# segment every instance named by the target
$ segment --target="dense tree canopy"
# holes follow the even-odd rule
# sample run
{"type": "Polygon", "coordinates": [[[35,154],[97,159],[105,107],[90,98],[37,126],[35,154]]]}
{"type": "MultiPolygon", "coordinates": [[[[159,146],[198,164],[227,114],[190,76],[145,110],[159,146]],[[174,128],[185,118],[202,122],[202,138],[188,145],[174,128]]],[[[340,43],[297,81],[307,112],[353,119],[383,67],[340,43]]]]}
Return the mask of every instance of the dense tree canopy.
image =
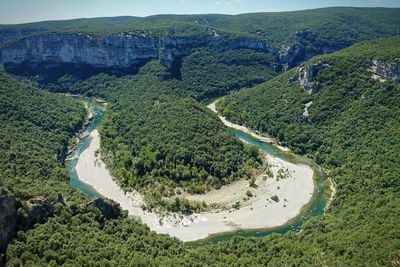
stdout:
{"type": "Polygon", "coordinates": [[[125,188],[130,189],[134,188],[147,195],[152,195],[151,200],[176,194],[177,186],[191,193],[203,193],[212,188],[217,188],[236,179],[251,176],[252,170],[262,163],[258,150],[242,143],[233,136],[222,123],[215,114],[193,99],[186,97],[192,95],[194,91],[186,90],[184,82],[176,80],[160,80],[159,74],[164,73],[158,62],[151,62],[142,68],[139,75],[120,77],[101,75],[96,76],[77,84],[72,90],[89,95],[103,97],[111,101],[100,131],[103,157],[113,174],[125,188]]]}
{"type": "Polygon", "coordinates": [[[66,182],[70,179],[63,165],[63,161],[68,147],[71,143],[75,134],[81,127],[85,118],[85,110],[82,104],[70,98],[64,96],[52,94],[19,82],[0,71],[0,159],[0,180],[6,188],[10,189],[17,198],[26,199],[36,196],[56,196],[57,192],[66,192],[66,196],[73,197],[75,193],[66,182]]]}
{"type": "Polygon", "coordinates": [[[315,64],[329,64],[327,68],[318,72],[312,81],[321,85],[319,92],[308,94],[295,79],[297,70],[290,71],[267,83],[228,96],[221,103],[218,109],[232,120],[273,135],[296,152],[306,154],[324,166],[337,184],[337,192],[329,213],[321,221],[311,220],[304,229],[304,237],[325,241],[319,244],[323,247],[325,255],[332,255],[331,263],[335,264],[342,261],[349,263],[358,258],[366,264],[389,264],[400,248],[398,241],[400,236],[399,197],[400,180],[398,176],[400,163],[398,156],[400,152],[400,111],[399,107],[400,93],[399,83],[391,81],[383,82],[373,79],[369,63],[372,58],[379,59],[398,64],[400,37],[388,39],[380,39],[359,44],[334,54],[315,58],[306,63],[303,68],[315,64]],[[308,108],[309,116],[303,116],[305,104],[313,102],[308,108]]]}
{"type": "Polygon", "coordinates": [[[246,36],[266,40],[277,48],[281,46],[298,42],[306,44],[309,52],[320,46],[335,47],[346,47],[359,41],[396,34],[400,20],[400,8],[366,8],[344,7],[325,8],[290,12],[264,12],[234,15],[205,14],[195,15],[163,15],[144,17],[124,17],[79,19],[60,21],[51,21],[13,25],[0,25],[0,33],[19,32],[29,34],[34,30],[49,32],[59,32],[86,33],[98,38],[114,33],[127,32],[141,36],[161,37],[171,34],[171,29],[175,29],[172,37],[208,37],[214,34],[209,29],[215,29],[222,36],[228,39],[246,36]],[[306,36],[302,36],[294,33],[306,29],[311,32],[306,36]]]}
{"type": "MultiPolygon", "coordinates": [[[[62,160],[66,147],[85,119],[84,107],[75,100],[42,91],[17,81],[4,73],[0,73],[0,180],[20,201],[20,206],[28,199],[41,195],[53,198],[61,191],[71,206],[57,205],[53,217],[29,230],[20,231],[7,250],[7,262],[8,266],[29,265],[91,265],[95,266],[160,265],[215,266],[229,265],[284,266],[311,265],[380,266],[396,264],[400,257],[399,174],[400,134],[399,83],[392,81],[381,82],[372,78],[369,61],[373,58],[398,64],[400,37],[364,42],[340,52],[315,58],[301,66],[307,67],[313,64],[327,64],[327,68],[320,71],[309,81],[319,86],[317,92],[310,94],[298,83],[298,70],[294,69],[256,87],[243,89],[225,98],[217,109],[231,120],[272,135],[295,151],[313,158],[324,167],[337,185],[337,192],[327,214],[311,218],[304,224],[300,233],[275,234],[261,238],[234,238],[230,241],[196,248],[191,248],[168,236],[155,234],[138,221],[122,216],[116,219],[107,219],[95,208],[84,205],[87,199],[83,194],[70,188],[62,160]],[[305,104],[309,104],[308,115],[304,115],[305,104]]],[[[166,78],[169,74],[156,62],[150,62],[136,75],[121,77],[101,74],[75,84],[70,91],[107,99],[110,104],[101,129],[103,156],[116,178],[126,187],[144,188],[152,184],[152,195],[156,201],[162,199],[160,195],[179,185],[193,192],[198,192],[230,181],[248,173],[249,169],[256,166],[259,157],[257,151],[239,142],[228,132],[215,115],[195,101],[270,79],[275,73],[263,66],[274,66],[274,60],[262,54],[241,50],[234,53],[215,54],[211,51],[199,51],[182,61],[182,80],[166,78]],[[207,59],[214,73],[205,73],[207,59]],[[243,73],[243,77],[232,79],[231,73],[243,73]],[[262,64],[242,60],[249,57],[262,64]],[[190,68],[198,64],[199,69],[190,68]],[[236,56],[240,62],[234,62],[236,56]]]]}

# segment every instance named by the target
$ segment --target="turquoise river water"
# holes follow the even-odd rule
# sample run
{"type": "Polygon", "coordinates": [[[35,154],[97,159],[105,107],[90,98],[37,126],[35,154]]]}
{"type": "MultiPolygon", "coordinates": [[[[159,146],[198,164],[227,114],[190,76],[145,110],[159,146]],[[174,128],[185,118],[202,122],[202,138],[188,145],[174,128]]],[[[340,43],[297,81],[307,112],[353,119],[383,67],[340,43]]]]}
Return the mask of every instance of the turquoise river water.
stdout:
{"type": "MultiPolygon", "coordinates": [[[[326,177],[321,168],[311,161],[303,157],[301,157],[290,152],[285,152],[269,144],[262,142],[255,138],[241,131],[230,128],[229,131],[239,138],[249,143],[257,146],[266,153],[273,155],[287,161],[297,164],[308,164],[314,171],[314,180],[315,188],[313,196],[309,203],[304,207],[302,211],[298,216],[282,226],[276,227],[270,229],[242,230],[231,232],[215,234],[204,239],[187,243],[192,246],[199,246],[228,240],[235,236],[240,236],[247,237],[254,236],[259,237],[268,235],[274,233],[285,233],[289,231],[300,231],[303,223],[311,216],[322,215],[329,199],[329,190],[326,177]]],[[[80,182],[75,171],[75,166],[81,153],[88,147],[90,141],[89,136],[84,136],[80,141],[76,149],[69,157],[66,163],[66,167],[70,176],[70,185],[75,188],[79,189],[91,198],[101,197],[95,190],[86,184],[80,182]]],[[[105,107],[95,101],[82,98],[79,99],[87,104],[93,115],[94,116],[85,130],[86,134],[99,127],[105,111],[105,107]]]]}
{"type": "Polygon", "coordinates": [[[78,161],[79,156],[88,146],[90,142],[90,139],[88,135],[91,131],[99,127],[100,124],[104,115],[105,109],[104,105],[97,102],[96,101],[83,98],[78,98],[87,105],[93,116],[89,123],[84,131],[85,135],[83,138],[81,138],[78,145],[74,151],[68,157],[65,165],[69,174],[70,178],[70,184],[71,186],[80,190],[87,195],[92,198],[96,198],[102,196],[96,192],[93,188],[86,184],[81,182],[78,178],[75,168],[78,161]]]}

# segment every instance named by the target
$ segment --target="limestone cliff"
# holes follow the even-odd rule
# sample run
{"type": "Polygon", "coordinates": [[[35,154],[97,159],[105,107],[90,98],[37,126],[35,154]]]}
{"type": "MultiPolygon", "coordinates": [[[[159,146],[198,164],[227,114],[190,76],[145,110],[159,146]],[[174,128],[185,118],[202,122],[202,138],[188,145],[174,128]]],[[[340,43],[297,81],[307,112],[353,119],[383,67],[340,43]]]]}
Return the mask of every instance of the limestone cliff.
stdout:
{"type": "Polygon", "coordinates": [[[301,67],[298,68],[296,74],[291,81],[297,81],[299,82],[301,87],[306,90],[309,94],[314,93],[321,89],[322,85],[319,81],[312,81],[312,80],[316,75],[319,71],[323,70],[329,67],[329,65],[327,64],[319,63],[315,63],[313,64],[301,67]]]}
{"type": "Polygon", "coordinates": [[[28,29],[13,31],[15,30],[1,30],[0,33],[0,45],[2,45],[8,42],[9,41],[25,36],[44,31],[44,29],[43,29],[37,28],[39,29],[28,29]]]}
{"type": "Polygon", "coordinates": [[[268,45],[265,41],[254,39],[248,39],[238,38],[228,41],[223,37],[214,35],[207,38],[174,38],[170,36],[161,38],[141,37],[131,35],[124,33],[110,35],[97,41],[88,35],[79,34],[45,33],[31,36],[5,45],[1,50],[1,57],[6,69],[20,66],[36,68],[40,65],[46,64],[51,68],[58,64],[89,65],[94,68],[133,69],[152,59],[159,59],[163,65],[170,69],[173,67],[174,62],[177,57],[189,54],[191,49],[195,47],[209,47],[218,51],[230,50],[244,48],[255,49],[271,53],[276,53],[275,49],[268,45]]]}
{"type": "Polygon", "coordinates": [[[283,67],[284,72],[288,69],[299,65],[315,56],[325,54],[331,53],[352,45],[352,42],[340,43],[329,43],[317,41],[315,39],[319,34],[308,29],[302,29],[293,33],[295,41],[289,45],[282,45],[279,51],[279,60],[283,67]]]}
{"type": "Polygon", "coordinates": [[[288,70],[288,69],[299,65],[315,56],[325,54],[331,53],[337,51],[346,47],[347,46],[333,47],[321,46],[312,51],[308,50],[301,43],[297,43],[291,46],[282,46],[279,53],[279,61],[283,66],[283,70],[288,70]]]}
{"type": "MultiPolygon", "coordinates": [[[[399,82],[400,80],[400,64],[398,63],[390,62],[386,62],[382,60],[372,59],[368,62],[371,66],[370,70],[373,78],[382,81],[388,81],[390,80],[399,82]]],[[[400,62],[400,59],[396,59],[397,62],[400,62]]]]}
{"type": "Polygon", "coordinates": [[[123,216],[123,212],[121,208],[120,207],[119,203],[109,199],[98,198],[86,204],[89,206],[93,206],[99,209],[100,211],[106,219],[114,219],[123,216]]]}
{"type": "Polygon", "coordinates": [[[255,38],[248,37],[230,36],[219,34],[214,30],[210,30],[209,35],[200,37],[177,37],[173,34],[176,32],[172,29],[163,37],[151,37],[148,31],[141,31],[123,32],[109,35],[99,40],[89,35],[81,33],[40,33],[8,43],[0,49],[0,57],[7,70],[14,70],[20,68],[34,70],[33,74],[40,69],[45,71],[69,63],[72,67],[87,66],[95,69],[130,72],[134,72],[150,60],[159,59],[164,66],[171,70],[182,56],[190,55],[192,48],[207,47],[220,52],[237,49],[251,49],[273,54],[282,65],[279,69],[285,70],[297,66],[316,55],[333,52],[347,46],[333,47],[319,46],[309,50],[306,41],[311,32],[305,29],[293,33],[298,40],[292,44],[274,48],[265,41],[255,38]]]}
{"type": "Polygon", "coordinates": [[[16,202],[13,196],[6,190],[0,188],[0,252],[4,252],[6,248],[9,241],[15,236],[17,228],[17,219],[16,202]]]}

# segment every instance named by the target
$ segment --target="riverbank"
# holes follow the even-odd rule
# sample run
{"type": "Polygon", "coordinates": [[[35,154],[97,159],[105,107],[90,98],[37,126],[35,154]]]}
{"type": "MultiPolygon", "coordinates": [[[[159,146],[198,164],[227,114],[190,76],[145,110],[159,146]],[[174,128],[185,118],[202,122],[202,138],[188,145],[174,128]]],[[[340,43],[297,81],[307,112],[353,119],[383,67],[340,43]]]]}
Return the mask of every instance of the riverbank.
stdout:
{"type": "Polygon", "coordinates": [[[324,210],[324,214],[325,214],[327,210],[328,210],[332,203],[334,199],[334,197],[337,191],[337,186],[333,179],[329,177],[327,180],[329,182],[330,196],[326,206],[324,210]]]}
{"type": "MultiPolygon", "coordinates": [[[[233,123],[229,121],[224,117],[220,115],[218,115],[219,119],[228,127],[244,132],[261,141],[272,145],[279,148],[280,150],[285,151],[289,151],[291,150],[287,148],[280,145],[274,140],[270,137],[266,136],[263,136],[248,128],[247,127],[236,124],[233,123]]],[[[207,107],[214,112],[218,114],[217,110],[216,109],[216,103],[219,101],[215,101],[210,104],[207,107]]]]}
{"type": "Polygon", "coordinates": [[[89,134],[85,129],[86,129],[90,122],[93,118],[93,114],[87,103],[83,103],[87,112],[87,117],[81,128],[79,132],[78,131],[74,137],[74,141],[73,145],[72,145],[67,148],[66,159],[66,160],[70,160],[73,153],[77,148],[78,144],[82,139],[83,138],[89,134]]]}
{"type": "Polygon", "coordinates": [[[93,100],[99,103],[106,104],[107,104],[107,101],[103,99],[99,98],[92,97],[88,97],[83,95],[77,94],[66,93],[62,93],[63,95],[71,97],[84,98],[84,99],[93,100]]]}
{"type": "Polygon", "coordinates": [[[100,136],[96,129],[90,132],[90,142],[87,148],[81,154],[75,167],[79,180],[93,187],[102,196],[118,201],[123,209],[127,210],[130,216],[138,217],[142,222],[147,224],[154,231],[171,235],[176,237],[183,241],[195,241],[216,233],[234,231],[240,229],[251,229],[276,227],[285,223],[299,214],[303,206],[309,202],[314,192],[313,171],[308,165],[293,164],[266,154],[266,159],[271,166],[274,177],[265,179],[264,175],[259,175],[256,180],[256,186],[250,187],[248,181],[241,180],[203,195],[186,196],[191,199],[200,198],[209,203],[223,201],[227,206],[240,201],[240,208],[227,210],[201,213],[188,216],[178,215],[162,216],[149,212],[145,212],[140,208],[143,203],[139,194],[135,193],[125,193],[112,178],[105,166],[96,153],[100,147],[100,136]],[[285,172],[284,178],[278,179],[278,172],[285,172]],[[248,196],[247,191],[251,192],[252,197],[248,196]],[[249,198],[244,202],[243,198],[249,198]]]}

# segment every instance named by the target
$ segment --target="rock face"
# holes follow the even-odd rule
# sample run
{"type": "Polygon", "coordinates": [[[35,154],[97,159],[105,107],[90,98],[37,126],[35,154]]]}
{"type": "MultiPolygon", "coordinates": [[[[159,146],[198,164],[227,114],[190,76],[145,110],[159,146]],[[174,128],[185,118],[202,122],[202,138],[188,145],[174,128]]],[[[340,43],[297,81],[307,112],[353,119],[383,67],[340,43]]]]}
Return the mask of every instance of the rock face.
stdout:
{"type": "Polygon", "coordinates": [[[99,198],[92,201],[87,204],[89,206],[94,206],[99,209],[105,218],[110,219],[114,219],[120,217],[121,217],[122,213],[119,203],[116,202],[112,200],[99,198]]]}
{"type": "Polygon", "coordinates": [[[21,66],[36,68],[40,65],[46,64],[51,68],[58,64],[90,65],[92,67],[97,68],[132,69],[142,65],[146,62],[153,59],[159,59],[163,65],[170,69],[173,67],[174,62],[177,57],[189,54],[192,47],[210,47],[218,51],[230,50],[244,48],[255,49],[271,53],[276,53],[275,49],[270,46],[264,41],[253,39],[236,39],[231,42],[224,42],[224,37],[214,36],[199,39],[193,38],[179,38],[165,37],[160,39],[143,37],[137,37],[124,33],[116,34],[108,36],[98,41],[84,34],[72,34],[46,33],[28,37],[7,45],[1,49],[1,57],[6,69],[21,66]]]}
{"type": "Polygon", "coordinates": [[[299,80],[300,84],[309,94],[319,92],[317,91],[321,89],[322,84],[319,82],[315,81],[311,81],[319,71],[323,70],[329,67],[329,64],[315,63],[310,65],[298,68],[297,73],[297,74],[292,81],[299,80]]]}
{"type": "Polygon", "coordinates": [[[0,31],[0,45],[7,43],[7,42],[12,40],[18,38],[36,33],[44,31],[44,29],[27,29],[25,30],[15,31],[9,30],[11,31],[5,31],[7,30],[0,31]]]}
{"type": "Polygon", "coordinates": [[[282,46],[279,55],[279,61],[286,66],[283,68],[286,70],[296,64],[296,62],[302,61],[305,55],[305,50],[301,45],[297,44],[296,45],[290,46],[282,46]]]}
{"type": "MultiPolygon", "coordinates": [[[[64,206],[68,206],[64,199],[60,193],[55,201],[51,201],[45,197],[37,197],[28,201],[26,204],[27,210],[27,215],[17,221],[17,210],[15,198],[5,189],[0,188],[0,254],[5,251],[10,240],[15,236],[18,229],[26,230],[32,228],[33,225],[37,223],[43,223],[50,217],[54,215],[54,205],[58,203],[64,206]]],[[[114,219],[125,215],[124,214],[118,203],[111,200],[98,198],[86,204],[98,208],[103,215],[108,219],[114,219]]]]}
{"type": "Polygon", "coordinates": [[[37,198],[29,200],[27,204],[30,210],[28,215],[26,228],[30,228],[33,224],[38,223],[43,223],[48,217],[52,216],[53,212],[53,206],[52,204],[47,198],[43,197],[37,197],[37,198]]]}
{"type": "Polygon", "coordinates": [[[320,47],[313,51],[309,51],[300,44],[296,44],[292,46],[285,46],[281,47],[279,54],[279,60],[283,65],[284,72],[285,71],[292,67],[297,66],[306,61],[317,55],[326,54],[331,53],[337,51],[346,47],[347,46],[339,47],[320,47]]]}
{"type": "MultiPolygon", "coordinates": [[[[386,62],[382,60],[379,60],[373,59],[368,62],[371,66],[370,70],[372,73],[372,77],[383,82],[384,81],[390,81],[388,80],[400,82],[400,64],[386,62]]],[[[400,58],[396,60],[400,62],[400,58]]]]}
{"type": "Polygon", "coordinates": [[[67,206],[61,194],[59,193],[57,198],[55,201],[51,201],[45,197],[42,196],[29,200],[26,204],[28,208],[28,212],[27,217],[21,220],[19,227],[22,229],[27,229],[31,228],[34,224],[39,223],[43,223],[50,217],[54,216],[54,205],[58,203],[64,206],[67,206]]]}
{"type": "Polygon", "coordinates": [[[304,110],[302,116],[305,118],[309,116],[309,112],[308,108],[310,107],[313,102],[314,101],[309,101],[309,102],[305,104],[304,110]]]}
{"type": "Polygon", "coordinates": [[[313,36],[315,39],[315,33],[314,33],[308,29],[302,29],[293,33],[296,39],[296,43],[289,46],[284,44],[280,49],[279,55],[279,59],[280,63],[282,63],[284,71],[288,69],[299,65],[315,56],[325,54],[331,53],[352,45],[351,42],[339,44],[322,44],[316,45],[313,36]],[[313,47],[311,48],[307,47],[311,44],[313,47]]]}
{"type": "Polygon", "coordinates": [[[0,189],[0,252],[4,252],[6,248],[9,241],[15,236],[17,228],[17,220],[16,203],[14,197],[7,191],[3,189],[0,189]]]}
{"type": "MultiPolygon", "coordinates": [[[[276,56],[281,65],[279,69],[285,71],[302,63],[314,56],[334,52],[352,44],[335,47],[315,47],[311,50],[307,48],[306,40],[313,34],[308,28],[293,33],[298,40],[293,45],[283,45],[279,50],[269,45],[266,41],[243,37],[230,39],[226,36],[220,35],[214,30],[210,30],[210,35],[204,38],[174,37],[174,30],[170,30],[167,36],[158,38],[148,37],[147,32],[127,32],[110,35],[98,40],[84,34],[50,33],[41,33],[26,37],[2,47],[0,51],[0,58],[7,70],[16,74],[24,75],[27,73],[19,73],[20,69],[31,70],[29,76],[33,76],[39,70],[45,73],[56,68],[62,68],[61,73],[70,68],[78,68],[82,72],[96,70],[103,72],[108,71],[114,73],[133,73],[150,60],[159,59],[164,66],[171,70],[178,66],[181,58],[190,54],[193,48],[207,47],[219,52],[238,49],[251,49],[271,53],[276,56]]],[[[45,81],[46,77],[38,77],[37,82],[45,81]]]]}

